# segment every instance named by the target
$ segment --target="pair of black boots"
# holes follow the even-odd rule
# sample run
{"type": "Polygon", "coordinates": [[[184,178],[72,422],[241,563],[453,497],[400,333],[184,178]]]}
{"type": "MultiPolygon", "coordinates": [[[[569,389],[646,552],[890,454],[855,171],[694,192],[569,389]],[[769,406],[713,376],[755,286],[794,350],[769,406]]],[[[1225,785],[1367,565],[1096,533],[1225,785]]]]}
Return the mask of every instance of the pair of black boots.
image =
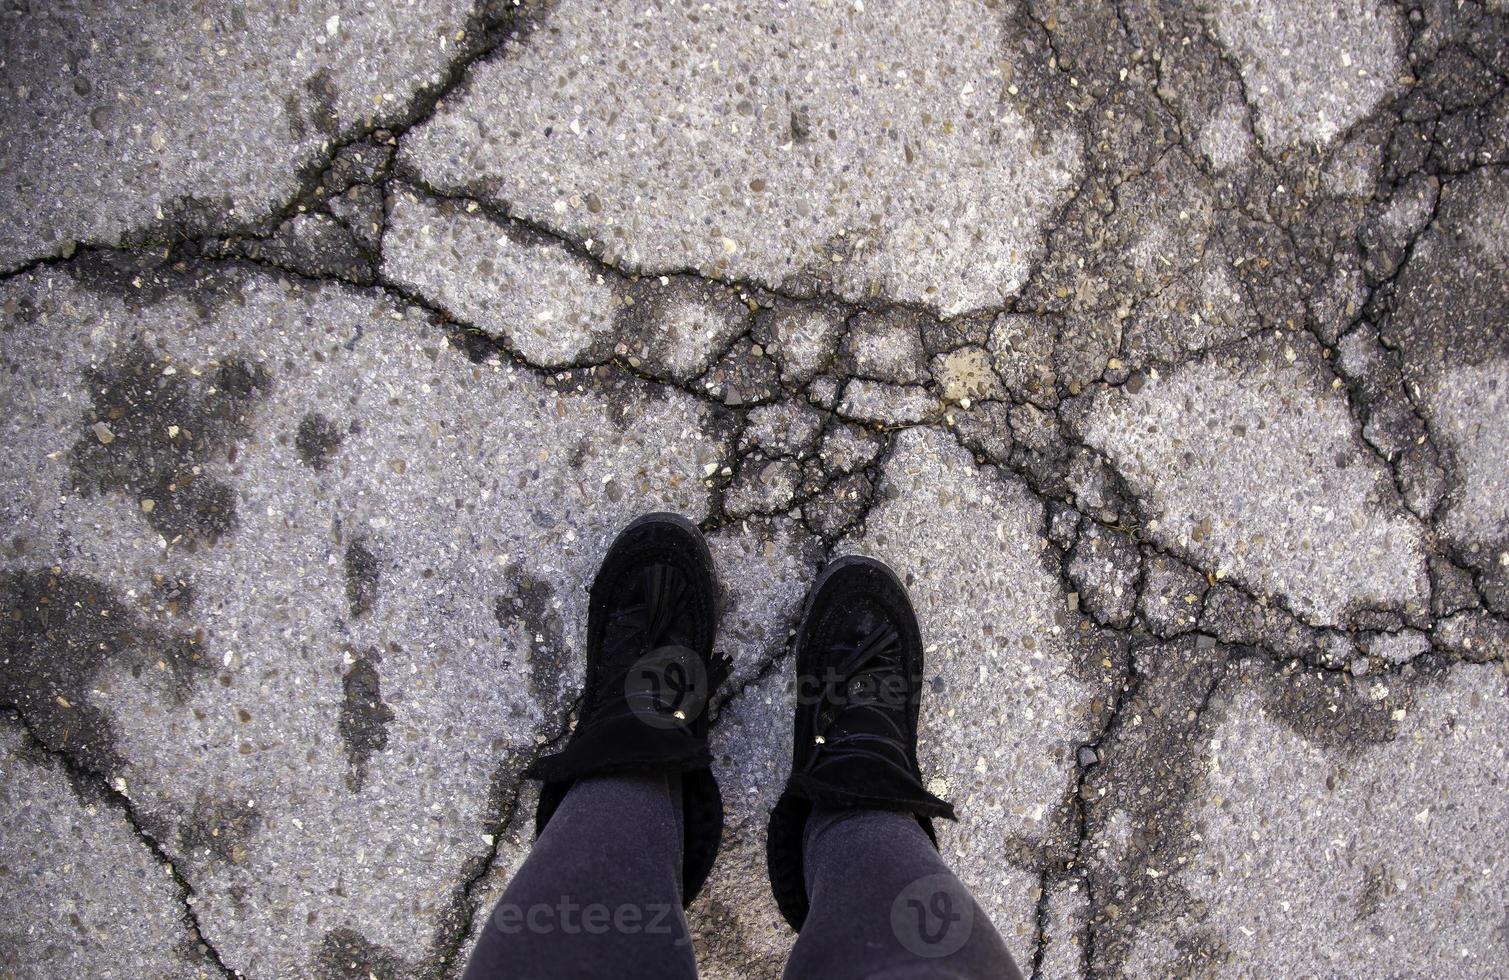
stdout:
{"type": "MultiPolygon", "coordinates": [[[[678,515],[656,513],[639,518],[622,531],[607,554],[591,587],[584,692],[577,726],[562,752],[539,759],[526,774],[543,782],[535,829],[542,832],[576,778],[614,773],[655,771],[681,773],[684,815],[683,905],[689,905],[707,879],[719,846],[723,821],[721,797],[710,767],[708,701],[727,676],[729,663],[713,652],[719,597],[710,552],[697,527],[678,515]]],[[[830,562],[810,589],[796,643],[797,686],[792,773],[770,819],[767,855],[773,891],[783,916],[799,932],[808,912],[801,848],[806,820],[814,807],[883,809],[914,814],[936,845],[932,818],[953,816],[952,807],[924,787],[915,753],[923,654],[917,623],[904,587],[886,564],[853,555],[830,562]]]]}

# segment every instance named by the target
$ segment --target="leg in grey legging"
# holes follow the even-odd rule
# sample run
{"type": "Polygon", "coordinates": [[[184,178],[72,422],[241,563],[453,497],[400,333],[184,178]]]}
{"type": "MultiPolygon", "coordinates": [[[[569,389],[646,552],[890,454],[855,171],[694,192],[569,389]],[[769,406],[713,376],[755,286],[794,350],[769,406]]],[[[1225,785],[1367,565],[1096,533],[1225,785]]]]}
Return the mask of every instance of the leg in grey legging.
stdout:
{"type": "Polygon", "coordinates": [[[808,821],[804,843],[804,866],[810,910],[786,968],[786,980],[860,978],[958,978],[964,980],[1020,980],[1020,975],[1001,937],[975,901],[944,863],[913,816],[883,811],[817,809],[808,821]]]}
{"type": "Polygon", "coordinates": [[[464,980],[494,980],[498,978],[695,978],[696,966],[680,898],[682,835],[679,778],[651,774],[585,778],[571,788],[491,914],[465,971],[464,980]]]}

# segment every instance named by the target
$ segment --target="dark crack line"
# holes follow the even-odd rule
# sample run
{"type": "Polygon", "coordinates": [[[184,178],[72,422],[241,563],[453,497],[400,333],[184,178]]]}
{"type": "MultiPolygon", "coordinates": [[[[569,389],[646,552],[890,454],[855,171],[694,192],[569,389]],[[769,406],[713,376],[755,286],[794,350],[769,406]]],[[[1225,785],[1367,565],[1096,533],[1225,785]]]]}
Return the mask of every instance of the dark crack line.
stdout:
{"type": "MultiPolygon", "coordinates": [[[[1140,691],[1142,678],[1136,668],[1135,653],[1129,649],[1126,656],[1122,677],[1112,689],[1110,711],[1103,725],[1083,745],[1096,753],[1097,765],[1104,759],[1107,745],[1118,738],[1124,721],[1123,709],[1140,691]]],[[[1091,829],[1085,793],[1090,767],[1080,764],[1077,750],[1074,769],[1071,779],[1071,819],[1075,834],[1070,854],[1060,873],[1065,875],[1085,865],[1084,855],[1091,842],[1091,829]]],[[[1083,951],[1087,968],[1092,974],[1096,962],[1095,951],[1097,904],[1093,876],[1086,874],[1081,879],[1086,891],[1087,914],[1085,918],[1083,951]]]]}
{"type": "MultiPolygon", "coordinates": [[[[516,0],[497,4],[477,0],[473,13],[467,19],[461,53],[435,72],[439,80],[419,84],[404,106],[347,126],[345,132],[325,142],[304,161],[292,163],[297,189],[280,204],[272,205],[264,216],[237,223],[216,223],[214,237],[264,239],[273,235],[279,226],[310,205],[321,178],[342,150],[384,132],[396,138],[431,119],[443,100],[466,82],[473,66],[491,59],[514,42],[523,41],[548,10],[550,0],[516,0]],[[488,14],[495,6],[501,12],[488,14]]],[[[197,240],[182,227],[167,221],[146,223],[124,231],[117,237],[135,252],[197,240]]],[[[0,282],[44,265],[73,257],[39,256],[7,270],[0,270],[0,282]]],[[[78,245],[79,250],[109,247],[93,242],[78,245]]]]}
{"type": "Polygon", "coordinates": [[[825,303],[858,311],[882,312],[903,310],[948,322],[956,319],[1010,311],[1011,300],[997,306],[976,308],[943,317],[937,309],[926,304],[883,296],[852,297],[832,292],[815,284],[809,289],[797,288],[788,283],[773,283],[751,275],[723,275],[689,264],[629,264],[587,246],[588,239],[581,239],[474,183],[434,184],[400,156],[394,163],[394,178],[436,199],[474,203],[496,223],[525,228],[542,237],[560,244],[574,255],[615,276],[632,281],[662,277],[691,279],[757,296],[761,294],[794,303],[825,303]]]}
{"type": "Polygon", "coordinates": [[[181,920],[194,936],[205,956],[224,977],[233,978],[242,975],[227,965],[219,950],[206,934],[195,906],[196,891],[160,842],[146,830],[133,801],[101,774],[82,766],[65,753],[51,748],[37,735],[29,719],[15,705],[0,705],[0,709],[6,710],[18,721],[30,744],[58,762],[74,778],[95,788],[104,799],[119,812],[136,837],[173,881],[181,902],[181,920]]]}
{"type": "Polygon", "coordinates": [[[1035,934],[1028,974],[1030,980],[1040,980],[1049,938],[1048,937],[1050,917],[1050,869],[1046,866],[1039,872],[1038,883],[1039,893],[1034,913],[1035,934]]]}
{"type": "Polygon", "coordinates": [[[860,313],[908,313],[946,324],[961,320],[1012,312],[1030,277],[1018,293],[1000,305],[973,309],[945,316],[926,304],[873,295],[855,299],[818,289],[802,291],[764,281],[756,277],[714,275],[694,266],[670,264],[663,266],[642,265],[629,267],[599,253],[571,233],[532,216],[481,187],[467,184],[435,185],[401,157],[395,160],[392,176],[381,185],[388,194],[406,187],[432,200],[477,206],[471,216],[482,215],[494,224],[527,232],[540,240],[556,244],[601,274],[614,280],[629,283],[660,278],[691,280],[733,291],[746,301],[777,300],[799,305],[819,303],[843,310],[847,322],[860,313]]]}

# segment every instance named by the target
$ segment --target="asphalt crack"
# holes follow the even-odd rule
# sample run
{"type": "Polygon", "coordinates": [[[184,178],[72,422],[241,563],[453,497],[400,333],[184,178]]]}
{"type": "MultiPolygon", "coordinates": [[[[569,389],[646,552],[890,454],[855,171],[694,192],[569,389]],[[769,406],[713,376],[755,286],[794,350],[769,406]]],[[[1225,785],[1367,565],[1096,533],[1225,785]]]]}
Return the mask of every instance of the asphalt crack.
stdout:
{"type": "Polygon", "coordinates": [[[194,937],[204,955],[225,978],[242,976],[227,965],[221,953],[206,933],[195,905],[196,892],[191,882],[184,876],[158,839],[147,831],[135,804],[124,791],[100,774],[81,765],[68,754],[51,748],[36,734],[27,718],[19,711],[11,710],[7,713],[18,722],[31,747],[53,759],[74,779],[90,786],[119,814],[135,836],[172,880],[179,897],[181,918],[194,937]]]}

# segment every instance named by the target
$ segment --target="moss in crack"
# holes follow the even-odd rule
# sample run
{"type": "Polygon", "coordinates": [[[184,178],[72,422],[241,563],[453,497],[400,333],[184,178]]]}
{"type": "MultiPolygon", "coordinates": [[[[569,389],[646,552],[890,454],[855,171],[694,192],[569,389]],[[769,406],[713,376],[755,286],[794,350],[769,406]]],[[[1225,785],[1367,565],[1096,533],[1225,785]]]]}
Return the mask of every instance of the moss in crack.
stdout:
{"type": "Polygon", "coordinates": [[[114,492],[127,496],[147,523],[167,540],[193,548],[199,542],[213,543],[236,526],[235,490],[205,470],[218,459],[234,460],[239,442],[250,433],[250,412],[271,389],[271,378],[261,366],[235,356],[200,368],[181,367],[138,342],[108,362],[85,373],[93,407],[81,419],[82,432],[70,452],[71,471],[78,493],[90,495],[114,492]]]}
{"type": "Polygon", "coordinates": [[[354,617],[369,613],[378,596],[381,577],[381,564],[378,558],[367,546],[365,541],[359,538],[351,540],[346,546],[344,560],[346,591],[350,613],[354,617]]]}
{"type": "Polygon", "coordinates": [[[344,434],[340,427],[320,412],[309,412],[302,418],[296,432],[295,448],[301,462],[317,472],[325,469],[343,442],[344,434]]]}
{"type": "Polygon", "coordinates": [[[399,956],[388,948],[373,942],[357,931],[347,928],[338,928],[325,934],[314,955],[315,973],[320,980],[400,980],[410,975],[408,964],[399,956]]]}
{"type": "Polygon", "coordinates": [[[262,815],[251,806],[238,800],[213,798],[201,791],[196,798],[191,814],[178,828],[178,838],[181,846],[193,859],[202,857],[238,865],[246,860],[246,845],[262,826],[262,815]]]}
{"type": "Polygon", "coordinates": [[[170,698],[181,698],[196,677],[208,669],[197,636],[168,631],[143,620],[106,585],[90,578],[45,569],[10,571],[0,577],[0,705],[19,710],[37,739],[49,750],[65,755],[83,770],[106,776],[114,775],[124,763],[116,748],[116,732],[110,713],[93,701],[102,673],[122,666],[147,684],[163,683],[170,698]]]}
{"type": "Polygon", "coordinates": [[[524,633],[528,650],[529,693],[540,705],[542,715],[547,718],[560,717],[572,692],[566,689],[565,676],[569,652],[565,641],[563,621],[554,603],[554,592],[549,583],[520,570],[515,576],[511,594],[498,595],[494,601],[494,616],[499,625],[506,630],[518,628],[524,633]]]}
{"type": "Polygon", "coordinates": [[[372,649],[355,660],[343,678],[343,698],[338,726],[349,764],[346,785],[353,793],[360,792],[366,778],[368,765],[372,756],[385,748],[388,742],[388,727],[396,715],[382,697],[381,679],[377,668],[382,656],[372,649]]]}

